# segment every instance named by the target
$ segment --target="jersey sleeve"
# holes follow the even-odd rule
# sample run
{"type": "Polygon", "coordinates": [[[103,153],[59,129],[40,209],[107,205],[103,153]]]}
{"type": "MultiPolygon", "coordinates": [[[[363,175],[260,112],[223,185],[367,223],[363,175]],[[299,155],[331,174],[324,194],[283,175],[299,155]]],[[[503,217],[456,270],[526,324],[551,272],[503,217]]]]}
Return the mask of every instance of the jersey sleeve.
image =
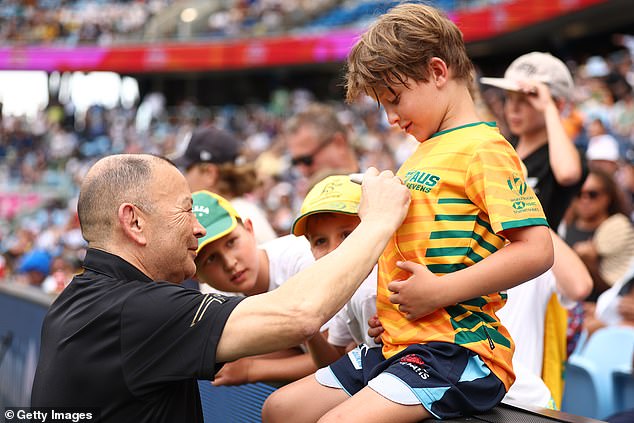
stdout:
{"type": "Polygon", "coordinates": [[[520,161],[512,147],[505,139],[489,141],[476,149],[468,168],[465,189],[469,199],[488,215],[492,229],[498,234],[507,229],[539,225],[548,226],[541,204],[534,192],[526,182],[521,166],[520,161]]]}
{"type": "Polygon", "coordinates": [[[141,396],[151,391],[154,387],[169,381],[175,381],[194,378],[203,379],[212,379],[218,367],[216,360],[216,349],[226,321],[235,307],[242,299],[241,297],[227,297],[216,294],[205,294],[168,283],[149,283],[144,291],[130,297],[123,305],[121,317],[121,354],[124,377],[129,388],[133,394],[141,396]]]}

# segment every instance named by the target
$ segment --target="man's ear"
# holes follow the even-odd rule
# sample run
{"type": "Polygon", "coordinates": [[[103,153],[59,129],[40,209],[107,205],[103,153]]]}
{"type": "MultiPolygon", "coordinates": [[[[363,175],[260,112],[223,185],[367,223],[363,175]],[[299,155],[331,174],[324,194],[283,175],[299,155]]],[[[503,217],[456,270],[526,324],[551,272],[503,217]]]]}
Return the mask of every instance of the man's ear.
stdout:
{"type": "Polygon", "coordinates": [[[348,147],[348,143],[346,139],[344,134],[340,132],[335,132],[332,136],[332,143],[340,147],[346,148],[348,147]]]}
{"type": "Polygon", "coordinates": [[[130,203],[124,203],[119,206],[118,213],[118,220],[120,228],[125,235],[127,237],[136,243],[143,246],[147,245],[147,240],[144,231],[146,222],[140,212],[139,214],[139,209],[130,203]]]}

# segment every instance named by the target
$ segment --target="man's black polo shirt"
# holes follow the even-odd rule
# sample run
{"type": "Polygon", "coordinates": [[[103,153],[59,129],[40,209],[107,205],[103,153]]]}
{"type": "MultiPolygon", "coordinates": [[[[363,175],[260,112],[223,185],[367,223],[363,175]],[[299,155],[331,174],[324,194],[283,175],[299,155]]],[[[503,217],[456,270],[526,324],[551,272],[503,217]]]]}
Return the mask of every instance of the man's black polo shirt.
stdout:
{"type": "Polygon", "coordinates": [[[99,250],[89,249],[84,262],[84,273],[75,277],[52,305],[43,323],[41,349],[32,392],[32,407],[95,407],[101,410],[102,421],[119,422],[203,422],[197,379],[212,379],[217,369],[216,348],[227,318],[242,298],[205,294],[166,282],[154,282],[132,265],[117,256],[99,250]]]}

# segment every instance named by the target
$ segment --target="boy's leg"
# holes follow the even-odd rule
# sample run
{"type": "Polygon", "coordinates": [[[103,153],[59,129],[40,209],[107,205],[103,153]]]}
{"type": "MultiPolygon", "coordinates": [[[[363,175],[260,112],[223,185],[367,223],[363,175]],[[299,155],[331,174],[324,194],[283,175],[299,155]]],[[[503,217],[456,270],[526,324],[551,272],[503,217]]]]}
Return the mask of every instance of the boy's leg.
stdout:
{"type": "Polygon", "coordinates": [[[324,386],[317,382],[314,375],[310,375],[277,390],[268,397],[263,406],[262,413],[262,419],[264,423],[287,422],[314,422],[330,410],[351,397],[343,390],[324,386]]]}
{"type": "Polygon", "coordinates": [[[399,404],[388,399],[379,394],[369,387],[362,388],[362,390],[331,410],[320,419],[318,423],[332,423],[337,422],[360,421],[365,423],[394,421],[401,422],[417,422],[433,416],[420,404],[408,405],[399,404]]]}

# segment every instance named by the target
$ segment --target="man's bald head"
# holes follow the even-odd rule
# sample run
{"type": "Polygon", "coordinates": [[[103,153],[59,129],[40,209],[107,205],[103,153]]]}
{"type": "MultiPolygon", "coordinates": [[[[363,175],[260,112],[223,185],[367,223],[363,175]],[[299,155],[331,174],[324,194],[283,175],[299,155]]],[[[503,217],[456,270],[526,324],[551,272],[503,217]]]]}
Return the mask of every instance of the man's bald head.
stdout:
{"type": "Polygon", "coordinates": [[[152,211],[151,185],[154,168],[161,164],[172,165],[168,160],[159,157],[145,154],[122,154],[105,157],[93,165],[85,177],[81,185],[77,209],[83,237],[90,243],[96,243],[107,242],[117,221],[118,208],[123,203],[132,203],[142,210],[147,212],[152,211]]]}

